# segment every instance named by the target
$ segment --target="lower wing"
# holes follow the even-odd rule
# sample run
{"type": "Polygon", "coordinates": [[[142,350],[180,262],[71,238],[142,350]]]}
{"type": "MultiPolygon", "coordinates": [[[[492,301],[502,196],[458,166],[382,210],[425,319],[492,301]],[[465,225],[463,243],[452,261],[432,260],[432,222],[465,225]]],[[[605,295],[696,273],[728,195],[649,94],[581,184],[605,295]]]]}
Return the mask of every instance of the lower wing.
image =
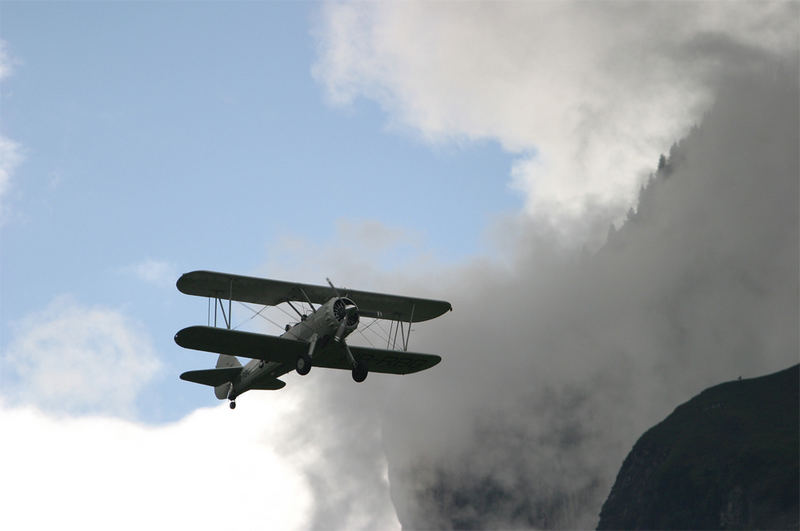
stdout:
{"type": "MultiPolygon", "coordinates": [[[[300,341],[262,334],[204,326],[192,326],[179,331],[175,337],[176,343],[185,348],[278,362],[293,367],[297,358],[308,351],[308,344],[300,341]]],[[[441,361],[441,357],[436,355],[354,346],[350,346],[350,350],[356,359],[364,363],[370,372],[393,374],[406,374],[418,372],[432,367],[441,361]]],[[[342,344],[330,341],[326,346],[315,353],[312,362],[313,366],[348,370],[352,369],[342,344]]]]}
{"type": "MultiPolygon", "coordinates": [[[[418,372],[432,367],[441,361],[441,357],[437,355],[364,347],[348,345],[354,357],[361,362],[365,364],[369,372],[392,374],[408,374],[418,372]]],[[[343,345],[331,341],[325,349],[313,358],[313,366],[321,367],[351,370],[352,368],[348,360],[343,345]]]]}

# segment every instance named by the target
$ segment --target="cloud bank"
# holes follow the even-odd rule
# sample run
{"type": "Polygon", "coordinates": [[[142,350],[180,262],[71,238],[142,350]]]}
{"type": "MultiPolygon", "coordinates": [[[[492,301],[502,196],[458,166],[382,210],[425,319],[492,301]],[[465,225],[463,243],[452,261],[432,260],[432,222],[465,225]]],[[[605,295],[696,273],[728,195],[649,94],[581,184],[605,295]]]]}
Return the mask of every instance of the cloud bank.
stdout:
{"type": "MultiPolygon", "coordinates": [[[[365,431],[360,445],[383,445],[388,459],[391,494],[401,522],[408,528],[593,527],[620,463],[639,435],[692,395],[719,381],[768,373],[798,362],[798,141],[798,5],[789,3],[615,4],[344,4],[329,4],[320,25],[321,56],[314,73],[337,103],[364,97],[381,102],[394,124],[418,133],[433,143],[493,138],[518,156],[512,180],[528,192],[528,217],[506,221],[498,230],[511,256],[504,267],[480,259],[459,269],[433,267],[417,280],[383,277],[393,291],[447,298],[456,311],[415,332],[414,349],[443,354],[443,364],[423,374],[392,380],[370,375],[376,388],[323,384],[318,389],[326,416],[341,419],[339,432],[327,442],[339,455],[353,443],[347,414],[337,404],[360,400],[362,417],[381,417],[380,439],[365,431]],[[595,255],[569,250],[588,233],[608,235],[608,243],[595,255]],[[608,213],[632,207],[622,228],[608,232],[608,213]],[[669,155],[658,170],[659,153],[669,155]]],[[[342,278],[376,277],[367,261],[341,274],[342,278]]]]}
{"type": "Polygon", "coordinates": [[[56,413],[105,413],[130,417],[134,415],[137,396],[161,366],[149,339],[140,326],[133,322],[117,309],[102,307],[86,307],[68,296],[55,298],[44,310],[30,315],[17,324],[14,336],[1,358],[3,373],[4,393],[19,402],[37,404],[48,411],[56,413]]]}
{"type": "MultiPolygon", "coordinates": [[[[95,416],[56,418],[32,407],[13,407],[0,402],[0,418],[5,434],[0,441],[0,463],[6,479],[0,487],[4,521],[10,528],[39,529],[79,526],[85,529],[107,529],[110,521],[116,529],[171,528],[222,529],[236,522],[237,527],[247,529],[303,529],[311,502],[311,494],[301,473],[274,450],[274,426],[280,426],[279,416],[272,412],[277,406],[254,397],[252,407],[239,408],[233,416],[226,406],[196,410],[179,422],[154,427],[114,418],[95,416]]],[[[284,402],[277,411],[290,415],[291,407],[284,402]]]]}
{"type": "MultiPolygon", "coordinates": [[[[360,472],[359,482],[341,484],[334,519],[324,503],[317,508],[333,523],[345,521],[357,508],[366,483],[379,490],[380,450],[388,458],[391,496],[401,522],[407,528],[592,528],[622,460],[642,432],[699,391],[718,382],[769,373],[799,361],[798,220],[798,72],[774,60],[744,76],[730,77],[703,122],[673,149],[640,193],[638,207],[620,229],[610,231],[608,243],[594,255],[566,249],[554,232],[530,219],[508,220],[505,229],[516,250],[509,265],[478,260],[457,269],[432,267],[417,279],[374,271],[366,254],[361,265],[340,265],[339,277],[352,285],[363,275],[387,291],[451,299],[455,311],[416,329],[412,349],[442,354],[444,362],[429,371],[400,379],[373,374],[361,386],[338,374],[320,375],[306,404],[325,424],[324,452],[306,471],[313,490],[325,490],[329,478],[360,472]]],[[[308,423],[296,423],[295,434],[309,434],[308,423]]],[[[322,247],[347,248],[346,240],[322,247]]]]}
{"type": "Polygon", "coordinates": [[[511,274],[500,274],[481,266],[462,273],[449,285],[457,311],[423,339],[428,350],[444,354],[443,366],[427,380],[405,381],[402,397],[405,407],[384,418],[384,442],[387,448],[393,497],[402,523],[412,528],[590,527],[596,524],[597,514],[625,454],[643,431],[703,388],[721,381],[761,375],[798,362],[798,238],[798,106],[797,70],[780,75],[780,82],[748,79],[729,83],[702,125],[682,142],[649,188],[643,191],[639,210],[596,256],[586,257],[560,250],[531,224],[517,227],[520,252],[511,274]]]}
{"type": "Polygon", "coordinates": [[[692,127],[711,102],[719,63],[727,61],[725,41],[733,41],[757,53],[783,52],[796,45],[797,5],[792,3],[584,2],[412,2],[390,3],[337,2],[327,4],[318,24],[319,59],[313,71],[333,102],[341,105],[362,97],[379,101],[396,127],[408,128],[432,143],[494,139],[515,156],[510,183],[527,194],[527,211],[570,235],[587,228],[580,221],[590,208],[604,207],[616,218],[629,207],[653,160],[692,127]]]}
{"type": "MultiPolygon", "coordinates": [[[[342,474],[314,473],[317,462],[337,463],[337,456],[325,453],[331,424],[322,419],[310,423],[314,411],[313,380],[306,386],[294,384],[280,393],[253,392],[241,398],[235,413],[225,405],[198,409],[178,421],[155,426],[137,422],[137,400],[163,365],[144,330],[118,309],[84,305],[69,297],[58,297],[45,308],[16,323],[10,343],[0,355],[1,394],[0,421],[6,435],[0,439],[0,465],[7,480],[0,487],[0,496],[4,501],[4,522],[11,527],[30,529],[61,527],[78,521],[84,529],[107,529],[109,521],[122,530],[171,527],[217,530],[235,521],[240,528],[253,529],[364,528],[391,529],[399,526],[389,498],[386,460],[378,446],[347,451],[350,456],[370,456],[370,465],[342,474]],[[338,514],[343,494],[359,487],[364,489],[346,513],[338,514]],[[42,511],[42,500],[47,500],[47,509],[42,511]]],[[[356,427],[377,432],[374,416],[371,425],[356,427]]],[[[176,379],[170,385],[190,385],[176,379]]]]}

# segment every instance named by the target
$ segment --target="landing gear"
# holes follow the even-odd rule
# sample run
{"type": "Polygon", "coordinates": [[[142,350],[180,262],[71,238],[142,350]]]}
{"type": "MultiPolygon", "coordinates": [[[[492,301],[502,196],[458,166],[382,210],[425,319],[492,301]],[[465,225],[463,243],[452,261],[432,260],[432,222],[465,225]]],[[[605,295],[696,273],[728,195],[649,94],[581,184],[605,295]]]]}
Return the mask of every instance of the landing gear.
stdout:
{"type": "Polygon", "coordinates": [[[354,381],[360,383],[364,381],[368,375],[368,371],[366,365],[361,361],[357,361],[355,365],[352,370],[352,376],[354,381]]]}
{"type": "Polygon", "coordinates": [[[307,375],[310,371],[312,366],[312,362],[311,357],[307,354],[303,354],[297,358],[296,363],[296,372],[301,375],[307,375]]]}
{"type": "Polygon", "coordinates": [[[229,405],[230,409],[235,409],[236,405],[235,401],[237,397],[233,384],[231,383],[228,388],[228,395],[227,397],[230,402],[229,405]]]}
{"type": "Polygon", "coordinates": [[[317,335],[315,332],[311,337],[308,352],[299,356],[296,361],[296,372],[300,375],[307,375],[311,369],[312,365],[312,355],[313,355],[317,340],[317,335]]]}

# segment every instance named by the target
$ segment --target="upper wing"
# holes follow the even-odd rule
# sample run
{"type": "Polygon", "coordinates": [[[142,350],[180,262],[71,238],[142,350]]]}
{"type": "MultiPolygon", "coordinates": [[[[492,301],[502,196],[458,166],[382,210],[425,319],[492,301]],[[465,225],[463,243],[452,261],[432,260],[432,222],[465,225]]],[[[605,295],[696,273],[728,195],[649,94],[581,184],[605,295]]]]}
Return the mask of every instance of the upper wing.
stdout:
{"type": "MultiPolygon", "coordinates": [[[[205,271],[195,271],[181,275],[177,283],[178,289],[185,294],[234,300],[265,305],[275,305],[289,301],[310,301],[314,303],[323,304],[337,293],[329,286],[313,285],[205,271]]],[[[361,314],[365,316],[409,322],[418,322],[428,320],[439,316],[452,308],[450,302],[354,290],[346,290],[345,295],[356,303],[361,314]]]]}
{"type": "MultiPolygon", "coordinates": [[[[176,343],[185,348],[278,362],[293,367],[297,357],[308,351],[308,343],[262,334],[204,326],[192,326],[179,331],[175,337],[176,343]]],[[[400,374],[408,374],[424,370],[441,362],[441,356],[371,348],[365,347],[349,346],[355,358],[365,363],[369,372],[400,374]]],[[[313,366],[351,370],[343,345],[332,341],[313,355],[313,366]]]]}

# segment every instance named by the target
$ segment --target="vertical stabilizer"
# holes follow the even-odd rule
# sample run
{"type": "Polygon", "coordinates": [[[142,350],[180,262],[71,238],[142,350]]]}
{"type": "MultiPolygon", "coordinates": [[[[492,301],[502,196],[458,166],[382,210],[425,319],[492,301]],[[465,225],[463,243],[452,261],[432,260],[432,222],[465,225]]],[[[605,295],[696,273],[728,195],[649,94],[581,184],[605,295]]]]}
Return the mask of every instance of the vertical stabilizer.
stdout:
{"type": "Polygon", "coordinates": [[[238,359],[235,356],[223,354],[220,354],[216,364],[216,368],[233,368],[242,366],[238,359]]]}
{"type": "MultiPolygon", "coordinates": [[[[216,368],[233,368],[242,366],[238,359],[234,356],[224,354],[220,354],[216,364],[216,368]]],[[[225,383],[215,387],[215,396],[220,400],[228,398],[229,391],[232,385],[229,381],[225,383]]]]}

